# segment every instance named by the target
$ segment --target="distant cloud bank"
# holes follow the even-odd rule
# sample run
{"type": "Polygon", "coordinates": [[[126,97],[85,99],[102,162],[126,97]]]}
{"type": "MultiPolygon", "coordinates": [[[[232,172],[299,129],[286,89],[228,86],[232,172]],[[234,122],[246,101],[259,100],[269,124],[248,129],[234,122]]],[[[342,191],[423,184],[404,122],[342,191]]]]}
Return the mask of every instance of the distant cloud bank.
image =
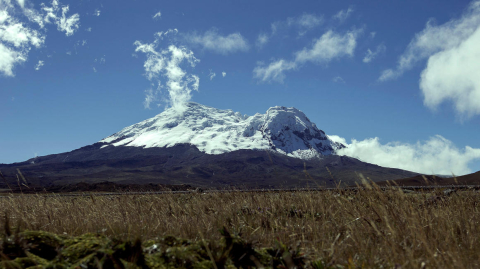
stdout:
{"type": "Polygon", "coordinates": [[[378,137],[366,139],[362,141],[358,141],[354,139],[349,144],[344,138],[334,135],[327,136],[334,141],[342,143],[348,147],[340,150],[338,154],[356,158],[362,161],[386,167],[397,168],[425,174],[462,175],[474,172],[469,168],[469,164],[480,159],[480,149],[473,148],[466,146],[463,150],[458,148],[449,140],[439,135],[430,138],[429,140],[412,144],[396,142],[392,142],[385,144],[381,144],[378,137]]]}

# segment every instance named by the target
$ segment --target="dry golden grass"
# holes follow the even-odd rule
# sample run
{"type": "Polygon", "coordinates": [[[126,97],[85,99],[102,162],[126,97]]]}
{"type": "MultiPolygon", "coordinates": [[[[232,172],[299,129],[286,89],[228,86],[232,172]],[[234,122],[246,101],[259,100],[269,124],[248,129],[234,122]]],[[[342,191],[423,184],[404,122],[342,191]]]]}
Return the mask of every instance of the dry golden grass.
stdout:
{"type": "Polygon", "coordinates": [[[78,235],[90,232],[131,239],[139,237],[145,240],[167,235],[171,235],[195,241],[204,239],[215,241],[221,238],[220,229],[225,226],[231,233],[241,233],[243,238],[259,247],[274,246],[275,239],[294,247],[298,245],[309,260],[321,260],[328,265],[341,265],[352,268],[480,268],[480,194],[474,191],[464,191],[448,196],[439,193],[405,193],[398,189],[382,191],[374,187],[356,192],[348,191],[261,193],[201,193],[154,195],[86,197],[44,197],[36,195],[20,195],[0,199],[0,214],[6,212],[10,218],[11,225],[20,224],[23,229],[50,231],[59,234],[78,235]]]}

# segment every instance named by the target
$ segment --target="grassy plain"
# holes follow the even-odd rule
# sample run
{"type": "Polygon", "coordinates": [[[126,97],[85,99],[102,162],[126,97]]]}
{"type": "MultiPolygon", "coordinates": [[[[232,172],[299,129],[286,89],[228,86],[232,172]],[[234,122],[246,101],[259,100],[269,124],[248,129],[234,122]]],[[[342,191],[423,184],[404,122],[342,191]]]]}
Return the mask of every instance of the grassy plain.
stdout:
{"type": "MultiPolygon", "coordinates": [[[[159,267],[192,267],[219,268],[237,266],[290,268],[294,266],[312,268],[480,268],[480,194],[475,191],[460,191],[447,196],[440,190],[429,192],[406,193],[398,189],[383,191],[374,186],[367,186],[366,190],[348,191],[257,193],[242,192],[228,193],[201,193],[179,194],[70,197],[44,197],[40,195],[17,195],[0,199],[0,214],[8,216],[12,238],[15,229],[50,232],[66,240],[74,240],[88,233],[111,240],[131,241],[131,249],[141,240],[148,267],[155,267],[149,252],[155,242],[162,242],[155,251],[163,255],[159,267]],[[200,255],[185,258],[189,263],[178,262],[182,254],[177,254],[175,262],[167,255],[193,245],[198,246],[200,255]],[[231,239],[240,240],[242,247],[232,247],[231,239]],[[173,238],[176,243],[165,243],[173,238]]],[[[3,250],[9,237],[5,235],[2,240],[3,250]]],[[[4,261],[16,257],[1,255],[4,261]]],[[[2,231],[7,228],[2,220],[2,231]]]]}

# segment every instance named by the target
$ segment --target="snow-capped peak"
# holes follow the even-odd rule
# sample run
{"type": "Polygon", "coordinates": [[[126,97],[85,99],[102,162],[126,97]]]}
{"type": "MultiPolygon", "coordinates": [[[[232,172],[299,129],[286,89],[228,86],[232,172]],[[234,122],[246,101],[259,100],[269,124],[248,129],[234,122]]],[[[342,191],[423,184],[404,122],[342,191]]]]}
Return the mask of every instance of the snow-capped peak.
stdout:
{"type": "Polygon", "coordinates": [[[297,109],[277,106],[267,110],[266,114],[256,114],[250,117],[231,110],[222,110],[191,102],[187,104],[187,108],[185,112],[179,115],[174,109],[168,109],[154,117],[128,127],[100,141],[107,144],[102,147],[111,145],[116,146],[157,147],[170,147],[178,144],[187,143],[196,146],[199,150],[209,154],[220,154],[241,149],[264,150],[273,150],[292,157],[308,159],[331,154],[337,149],[345,147],[343,145],[332,141],[307,118],[304,113],[297,109]]]}

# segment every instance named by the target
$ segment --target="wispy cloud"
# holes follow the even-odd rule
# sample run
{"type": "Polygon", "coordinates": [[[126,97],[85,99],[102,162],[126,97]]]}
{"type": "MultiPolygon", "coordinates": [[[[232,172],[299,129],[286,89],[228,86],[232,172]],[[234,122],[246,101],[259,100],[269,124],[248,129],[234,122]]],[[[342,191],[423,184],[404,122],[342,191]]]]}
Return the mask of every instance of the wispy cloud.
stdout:
{"type": "Polygon", "coordinates": [[[477,0],[472,2],[464,13],[460,18],[451,20],[446,23],[437,26],[434,19],[430,19],[423,30],[415,35],[415,36],[410,42],[403,54],[399,57],[396,69],[390,69],[384,70],[379,78],[379,81],[385,81],[398,78],[406,71],[409,70],[420,61],[440,52],[450,50],[462,44],[473,35],[480,25],[480,1],[477,0]]]}
{"type": "Polygon", "coordinates": [[[329,134],[329,138],[336,142],[340,142],[348,147],[338,151],[338,155],[344,155],[356,158],[362,161],[386,167],[397,168],[427,174],[437,174],[450,175],[453,173],[456,175],[464,175],[472,172],[468,165],[473,162],[480,159],[480,149],[478,149],[467,146],[463,149],[459,149],[449,140],[439,135],[432,137],[426,141],[418,142],[414,144],[395,142],[381,144],[378,137],[358,141],[354,139],[349,144],[344,138],[329,134]]]}
{"type": "Polygon", "coordinates": [[[195,75],[187,73],[181,66],[184,62],[193,68],[200,61],[194,57],[193,52],[184,47],[171,44],[166,48],[161,48],[160,44],[164,37],[179,32],[175,29],[155,34],[155,41],[152,43],[144,43],[140,41],[135,41],[134,44],[136,47],[135,52],[146,54],[147,59],[144,63],[145,75],[150,81],[159,83],[157,89],[152,92],[148,92],[144,103],[148,108],[151,103],[158,99],[152,98],[160,94],[161,89],[165,87],[168,91],[169,95],[168,103],[180,114],[186,110],[186,104],[191,98],[191,90],[198,91],[199,85],[199,77],[195,75]],[[164,79],[166,81],[163,86],[160,81],[164,79]],[[150,96],[152,101],[149,100],[150,96]]]}
{"type": "Polygon", "coordinates": [[[5,5],[7,6],[0,7],[0,72],[7,76],[14,76],[13,70],[15,66],[26,61],[27,61],[29,51],[31,50],[32,46],[38,48],[44,44],[45,40],[45,35],[38,31],[26,26],[12,15],[14,12],[11,6],[5,5]]]}
{"type": "Polygon", "coordinates": [[[145,98],[143,103],[145,109],[151,109],[151,104],[156,102],[159,101],[159,95],[160,91],[157,91],[151,88],[145,91],[145,98]]]}
{"type": "Polygon", "coordinates": [[[290,25],[294,25],[309,29],[316,27],[320,25],[324,22],[324,20],[323,16],[318,16],[314,14],[305,13],[300,16],[296,18],[291,18],[287,19],[287,23],[290,25]]]}
{"type": "Polygon", "coordinates": [[[254,77],[263,82],[269,82],[273,81],[283,83],[285,76],[284,72],[290,70],[297,69],[302,65],[309,62],[316,64],[326,65],[333,60],[343,57],[352,57],[357,43],[356,40],[362,30],[355,30],[349,31],[342,35],[331,30],[328,31],[319,38],[314,40],[311,47],[305,48],[295,53],[295,59],[292,61],[281,59],[273,61],[269,65],[259,62],[253,71],[254,77]]]}
{"type": "Polygon", "coordinates": [[[35,67],[36,72],[37,71],[41,69],[40,68],[44,65],[44,61],[40,60],[39,61],[35,67]]]}
{"type": "Polygon", "coordinates": [[[420,88],[424,97],[424,104],[434,111],[441,103],[450,101],[461,120],[480,114],[480,77],[477,72],[480,68],[480,24],[480,1],[472,1],[460,18],[451,20],[441,25],[436,26],[433,20],[428,21],[426,27],[413,38],[405,51],[399,58],[396,69],[384,70],[379,80],[384,81],[399,77],[406,71],[410,69],[421,60],[428,58],[427,64],[420,77],[420,88]]]}
{"type": "Polygon", "coordinates": [[[208,70],[210,71],[209,76],[210,80],[214,80],[213,79],[216,75],[217,74],[211,71],[213,70],[208,70]]]}
{"type": "Polygon", "coordinates": [[[202,34],[196,33],[196,32],[183,35],[185,42],[202,47],[203,49],[207,50],[224,55],[241,51],[249,51],[249,46],[248,41],[239,33],[234,33],[224,36],[220,35],[216,29],[211,29],[202,34]]]}
{"type": "Polygon", "coordinates": [[[100,16],[101,15],[101,11],[98,9],[97,8],[94,12],[95,17],[96,16],[100,16]]]}
{"type": "Polygon", "coordinates": [[[226,75],[226,72],[222,72],[222,76],[225,77],[226,77],[227,73],[226,75]]]}
{"type": "Polygon", "coordinates": [[[161,13],[160,11],[158,12],[155,14],[154,14],[152,18],[155,19],[160,19],[162,14],[161,13]]]}
{"type": "Polygon", "coordinates": [[[342,77],[338,76],[337,76],[333,78],[333,82],[338,83],[344,84],[346,83],[344,79],[342,77]]]}
{"type": "Polygon", "coordinates": [[[79,26],[79,15],[75,14],[71,16],[66,16],[69,10],[69,6],[60,6],[59,0],[53,0],[50,7],[42,3],[40,10],[25,7],[25,2],[22,0],[17,0],[18,5],[22,11],[16,10],[19,8],[10,1],[0,1],[0,72],[7,76],[14,76],[13,68],[17,65],[27,61],[29,53],[33,47],[38,48],[42,46],[45,42],[46,36],[45,32],[34,29],[32,24],[21,22],[18,16],[24,16],[31,22],[38,25],[40,29],[44,29],[45,25],[53,23],[57,25],[57,30],[66,32],[67,37],[72,35],[79,26]]]}
{"type": "Polygon", "coordinates": [[[342,23],[346,21],[354,11],[355,10],[351,7],[349,7],[349,8],[345,10],[341,10],[332,17],[337,20],[338,20],[342,23]]]}
{"type": "Polygon", "coordinates": [[[24,6],[25,3],[25,0],[17,0],[17,2],[21,8],[24,8],[25,4],[24,6]]]}
{"type": "Polygon", "coordinates": [[[306,48],[296,53],[296,57],[295,61],[302,63],[309,62],[320,63],[327,63],[336,58],[347,56],[353,56],[355,47],[357,43],[356,40],[358,36],[363,30],[356,30],[350,31],[342,35],[329,30],[318,39],[314,40],[312,48],[306,48]]]}
{"type": "Polygon", "coordinates": [[[268,35],[264,33],[260,33],[258,36],[255,44],[257,48],[261,49],[262,48],[267,44],[270,38],[269,35],[268,35]]]}
{"type": "Polygon", "coordinates": [[[41,4],[42,10],[45,13],[39,15],[43,17],[43,22],[49,24],[47,23],[52,23],[56,24],[59,31],[65,32],[66,36],[70,36],[74,34],[75,31],[79,29],[80,23],[80,17],[78,13],[68,16],[66,15],[69,11],[69,5],[64,6],[60,6],[60,2],[57,0],[53,0],[51,6],[47,6],[43,3],[41,4]]]}
{"type": "Polygon", "coordinates": [[[276,82],[283,83],[285,76],[284,72],[296,68],[297,66],[295,62],[287,61],[282,59],[271,62],[268,66],[261,62],[256,64],[258,65],[253,69],[254,77],[258,79],[263,82],[276,82]]]}
{"type": "Polygon", "coordinates": [[[372,52],[370,49],[367,49],[367,51],[363,60],[364,63],[369,63],[378,56],[385,53],[386,49],[386,47],[383,43],[379,45],[378,45],[375,51],[372,52]]]}
{"type": "Polygon", "coordinates": [[[263,48],[270,40],[273,36],[277,35],[280,30],[284,29],[288,29],[292,28],[296,29],[299,36],[303,36],[306,32],[324,23],[324,19],[323,15],[317,15],[309,13],[305,13],[297,17],[290,17],[283,21],[277,21],[270,24],[271,29],[269,33],[260,33],[257,38],[255,45],[259,49],[263,48]]]}

